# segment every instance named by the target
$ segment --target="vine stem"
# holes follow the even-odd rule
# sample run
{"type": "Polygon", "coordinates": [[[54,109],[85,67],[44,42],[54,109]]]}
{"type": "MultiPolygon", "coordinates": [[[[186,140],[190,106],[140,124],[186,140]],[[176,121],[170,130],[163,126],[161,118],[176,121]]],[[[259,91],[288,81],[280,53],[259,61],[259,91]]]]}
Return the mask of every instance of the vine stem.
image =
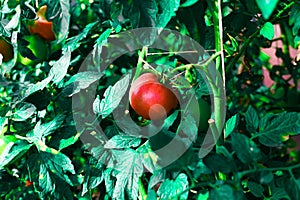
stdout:
{"type": "Polygon", "coordinates": [[[175,73],[173,72],[183,70],[191,69],[189,68],[195,67],[199,69],[206,69],[211,62],[223,53],[219,51],[214,54],[208,59],[204,62],[199,64],[188,64],[177,67],[172,70],[171,73],[175,73]]]}
{"type": "Polygon", "coordinates": [[[243,176],[244,176],[248,174],[249,174],[261,171],[286,171],[291,172],[291,170],[298,168],[300,168],[300,164],[295,164],[297,165],[294,165],[286,167],[269,168],[267,168],[253,169],[245,171],[238,173],[238,176],[240,180],[243,176]]]}
{"type": "Polygon", "coordinates": [[[221,73],[221,77],[217,76],[215,78],[215,84],[213,85],[217,86],[222,85],[222,88],[215,87],[212,87],[213,92],[214,106],[214,118],[216,127],[219,134],[223,133],[222,132],[225,114],[224,113],[224,108],[222,108],[223,103],[223,99],[219,97],[221,97],[224,92],[225,95],[225,69],[224,58],[223,37],[223,32],[222,15],[221,0],[214,0],[216,1],[207,0],[213,18],[214,30],[215,42],[215,46],[216,52],[220,52],[220,56],[216,58],[216,71],[218,71],[221,73]]]}
{"type": "Polygon", "coordinates": [[[137,79],[140,75],[143,69],[143,62],[146,55],[147,55],[148,47],[144,46],[140,52],[139,53],[137,67],[133,80],[137,79]]]}
{"type": "Polygon", "coordinates": [[[142,200],[146,200],[147,198],[147,193],[142,182],[141,178],[139,178],[138,185],[138,189],[141,196],[142,200]]]}
{"type": "MultiPolygon", "coordinates": [[[[218,0],[217,5],[218,15],[218,19],[215,20],[218,20],[218,30],[215,31],[215,36],[217,39],[216,47],[216,51],[220,51],[221,53],[220,57],[218,58],[216,59],[221,61],[219,61],[220,63],[222,72],[223,84],[223,88],[225,91],[225,78],[226,80],[225,71],[225,62],[224,55],[223,38],[223,30],[222,15],[221,0],[218,0]]],[[[218,64],[217,67],[217,71],[220,66],[218,64]]]]}

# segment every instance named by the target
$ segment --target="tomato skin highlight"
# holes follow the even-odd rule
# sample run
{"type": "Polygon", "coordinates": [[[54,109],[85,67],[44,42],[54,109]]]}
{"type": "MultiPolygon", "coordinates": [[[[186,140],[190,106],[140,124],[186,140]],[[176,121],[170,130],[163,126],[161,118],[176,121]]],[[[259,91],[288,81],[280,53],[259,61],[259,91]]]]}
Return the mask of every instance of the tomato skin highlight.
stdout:
{"type": "Polygon", "coordinates": [[[165,118],[169,114],[171,110],[177,107],[178,101],[176,95],[168,88],[160,83],[151,75],[145,75],[141,78],[136,79],[137,82],[132,84],[130,95],[130,104],[134,111],[145,119],[158,120],[165,118]],[[145,76],[149,76],[146,81],[145,76]]]}
{"type": "Polygon", "coordinates": [[[7,41],[0,37],[0,53],[1,53],[3,57],[3,61],[6,62],[12,59],[13,57],[13,46],[7,42],[7,41]]]}
{"type": "Polygon", "coordinates": [[[143,74],[136,79],[132,84],[129,92],[129,96],[131,96],[132,92],[136,90],[139,87],[144,84],[152,82],[158,82],[158,79],[156,75],[151,73],[145,73],[143,74]]]}
{"type": "Polygon", "coordinates": [[[53,31],[53,22],[48,21],[45,17],[47,6],[42,6],[37,13],[38,19],[34,21],[33,25],[28,25],[29,31],[33,34],[39,35],[42,38],[46,41],[52,41],[56,39],[55,35],[53,31]]]}

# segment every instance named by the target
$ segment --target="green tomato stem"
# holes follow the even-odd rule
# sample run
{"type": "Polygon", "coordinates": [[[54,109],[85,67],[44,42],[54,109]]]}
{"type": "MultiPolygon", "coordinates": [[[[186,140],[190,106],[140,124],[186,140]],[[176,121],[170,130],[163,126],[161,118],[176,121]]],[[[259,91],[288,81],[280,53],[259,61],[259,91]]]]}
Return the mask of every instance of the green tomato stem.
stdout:
{"type": "Polygon", "coordinates": [[[142,200],[146,200],[147,198],[147,193],[142,182],[141,178],[139,178],[138,185],[138,189],[140,194],[142,198],[142,200]]]}
{"type": "Polygon", "coordinates": [[[222,93],[225,93],[225,68],[224,59],[223,38],[223,34],[222,15],[221,0],[210,1],[208,0],[209,7],[211,11],[213,18],[214,29],[215,39],[215,47],[217,52],[221,52],[219,57],[216,58],[216,71],[218,71],[221,73],[222,77],[216,76],[215,80],[215,84],[210,81],[212,88],[213,92],[214,106],[214,122],[216,126],[216,131],[219,133],[214,133],[214,131],[212,131],[214,138],[217,138],[215,134],[221,134],[223,126],[225,113],[224,112],[224,108],[222,108],[222,105],[224,105],[223,99],[221,97],[223,96],[222,93]],[[217,87],[213,87],[215,86],[222,85],[222,88],[217,87]]]}
{"type": "Polygon", "coordinates": [[[254,173],[264,171],[290,171],[295,169],[300,168],[300,164],[296,164],[294,165],[289,166],[285,167],[281,167],[269,168],[264,168],[252,169],[244,171],[238,173],[238,178],[241,179],[245,176],[245,175],[254,173]]]}
{"type": "Polygon", "coordinates": [[[133,80],[135,80],[139,77],[143,70],[143,61],[147,53],[148,47],[144,46],[140,52],[139,53],[138,61],[137,66],[137,67],[133,80]]]}

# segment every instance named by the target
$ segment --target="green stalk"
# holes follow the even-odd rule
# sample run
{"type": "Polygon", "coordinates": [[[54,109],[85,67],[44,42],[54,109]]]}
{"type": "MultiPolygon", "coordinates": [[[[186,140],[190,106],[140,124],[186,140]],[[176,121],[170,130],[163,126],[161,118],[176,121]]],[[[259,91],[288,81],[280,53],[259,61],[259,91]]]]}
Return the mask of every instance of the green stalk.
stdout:
{"type": "Polygon", "coordinates": [[[136,70],[133,80],[137,79],[139,77],[143,70],[143,61],[146,56],[148,47],[144,46],[140,52],[139,53],[138,61],[136,70]]]}
{"type": "Polygon", "coordinates": [[[147,193],[142,182],[141,178],[139,178],[138,185],[138,189],[141,196],[142,200],[146,200],[147,198],[147,193]]]}
{"type": "Polygon", "coordinates": [[[244,171],[238,173],[238,178],[241,179],[246,175],[258,172],[265,171],[290,171],[295,169],[300,168],[300,164],[296,164],[294,165],[293,165],[285,167],[281,167],[267,168],[252,169],[244,171]]]}
{"type": "Polygon", "coordinates": [[[225,92],[225,68],[224,59],[223,38],[223,30],[222,19],[221,4],[221,0],[217,0],[213,1],[207,0],[211,13],[213,17],[214,30],[215,40],[215,44],[216,52],[221,52],[220,56],[216,58],[216,71],[219,71],[221,74],[222,78],[221,78],[217,76],[215,80],[217,82],[212,84],[211,85],[213,91],[214,107],[214,119],[218,134],[222,133],[223,124],[225,119],[224,118],[225,115],[223,106],[224,104],[224,99],[221,98],[225,92]],[[222,86],[221,88],[215,87],[219,85],[223,85],[222,86]]]}

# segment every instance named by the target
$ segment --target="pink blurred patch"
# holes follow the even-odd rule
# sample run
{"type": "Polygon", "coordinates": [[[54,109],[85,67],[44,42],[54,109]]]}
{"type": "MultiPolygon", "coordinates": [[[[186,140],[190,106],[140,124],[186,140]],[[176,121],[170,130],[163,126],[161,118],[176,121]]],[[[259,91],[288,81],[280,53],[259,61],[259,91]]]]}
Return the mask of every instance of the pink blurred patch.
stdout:
{"type": "MultiPolygon", "coordinates": [[[[280,48],[283,47],[283,44],[281,40],[276,40],[278,41],[273,42],[271,47],[269,48],[262,48],[262,51],[271,57],[269,61],[271,65],[271,66],[278,65],[280,66],[282,63],[282,59],[277,57],[276,56],[276,48],[280,48]]],[[[263,84],[268,87],[271,87],[274,83],[274,82],[270,77],[269,71],[264,67],[262,68],[262,72],[264,76],[263,84]]],[[[274,24],[274,32],[275,30],[274,38],[277,38],[281,36],[281,32],[280,27],[277,23],[275,26],[274,24]]],[[[289,49],[291,58],[295,58],[297,55],[297,49],[292,48],[294,47],[289,46],[289,49]]],[[[289,75],[285,75],[282,77],[286,80],[291,76],[289,75]]],[[[295,83],[293,82],[295,81],[291,80],[288,82],[292,85],[295,83]]],[[[300,90],[300,81],[298,81],[298,90],[300,90]]]]}

